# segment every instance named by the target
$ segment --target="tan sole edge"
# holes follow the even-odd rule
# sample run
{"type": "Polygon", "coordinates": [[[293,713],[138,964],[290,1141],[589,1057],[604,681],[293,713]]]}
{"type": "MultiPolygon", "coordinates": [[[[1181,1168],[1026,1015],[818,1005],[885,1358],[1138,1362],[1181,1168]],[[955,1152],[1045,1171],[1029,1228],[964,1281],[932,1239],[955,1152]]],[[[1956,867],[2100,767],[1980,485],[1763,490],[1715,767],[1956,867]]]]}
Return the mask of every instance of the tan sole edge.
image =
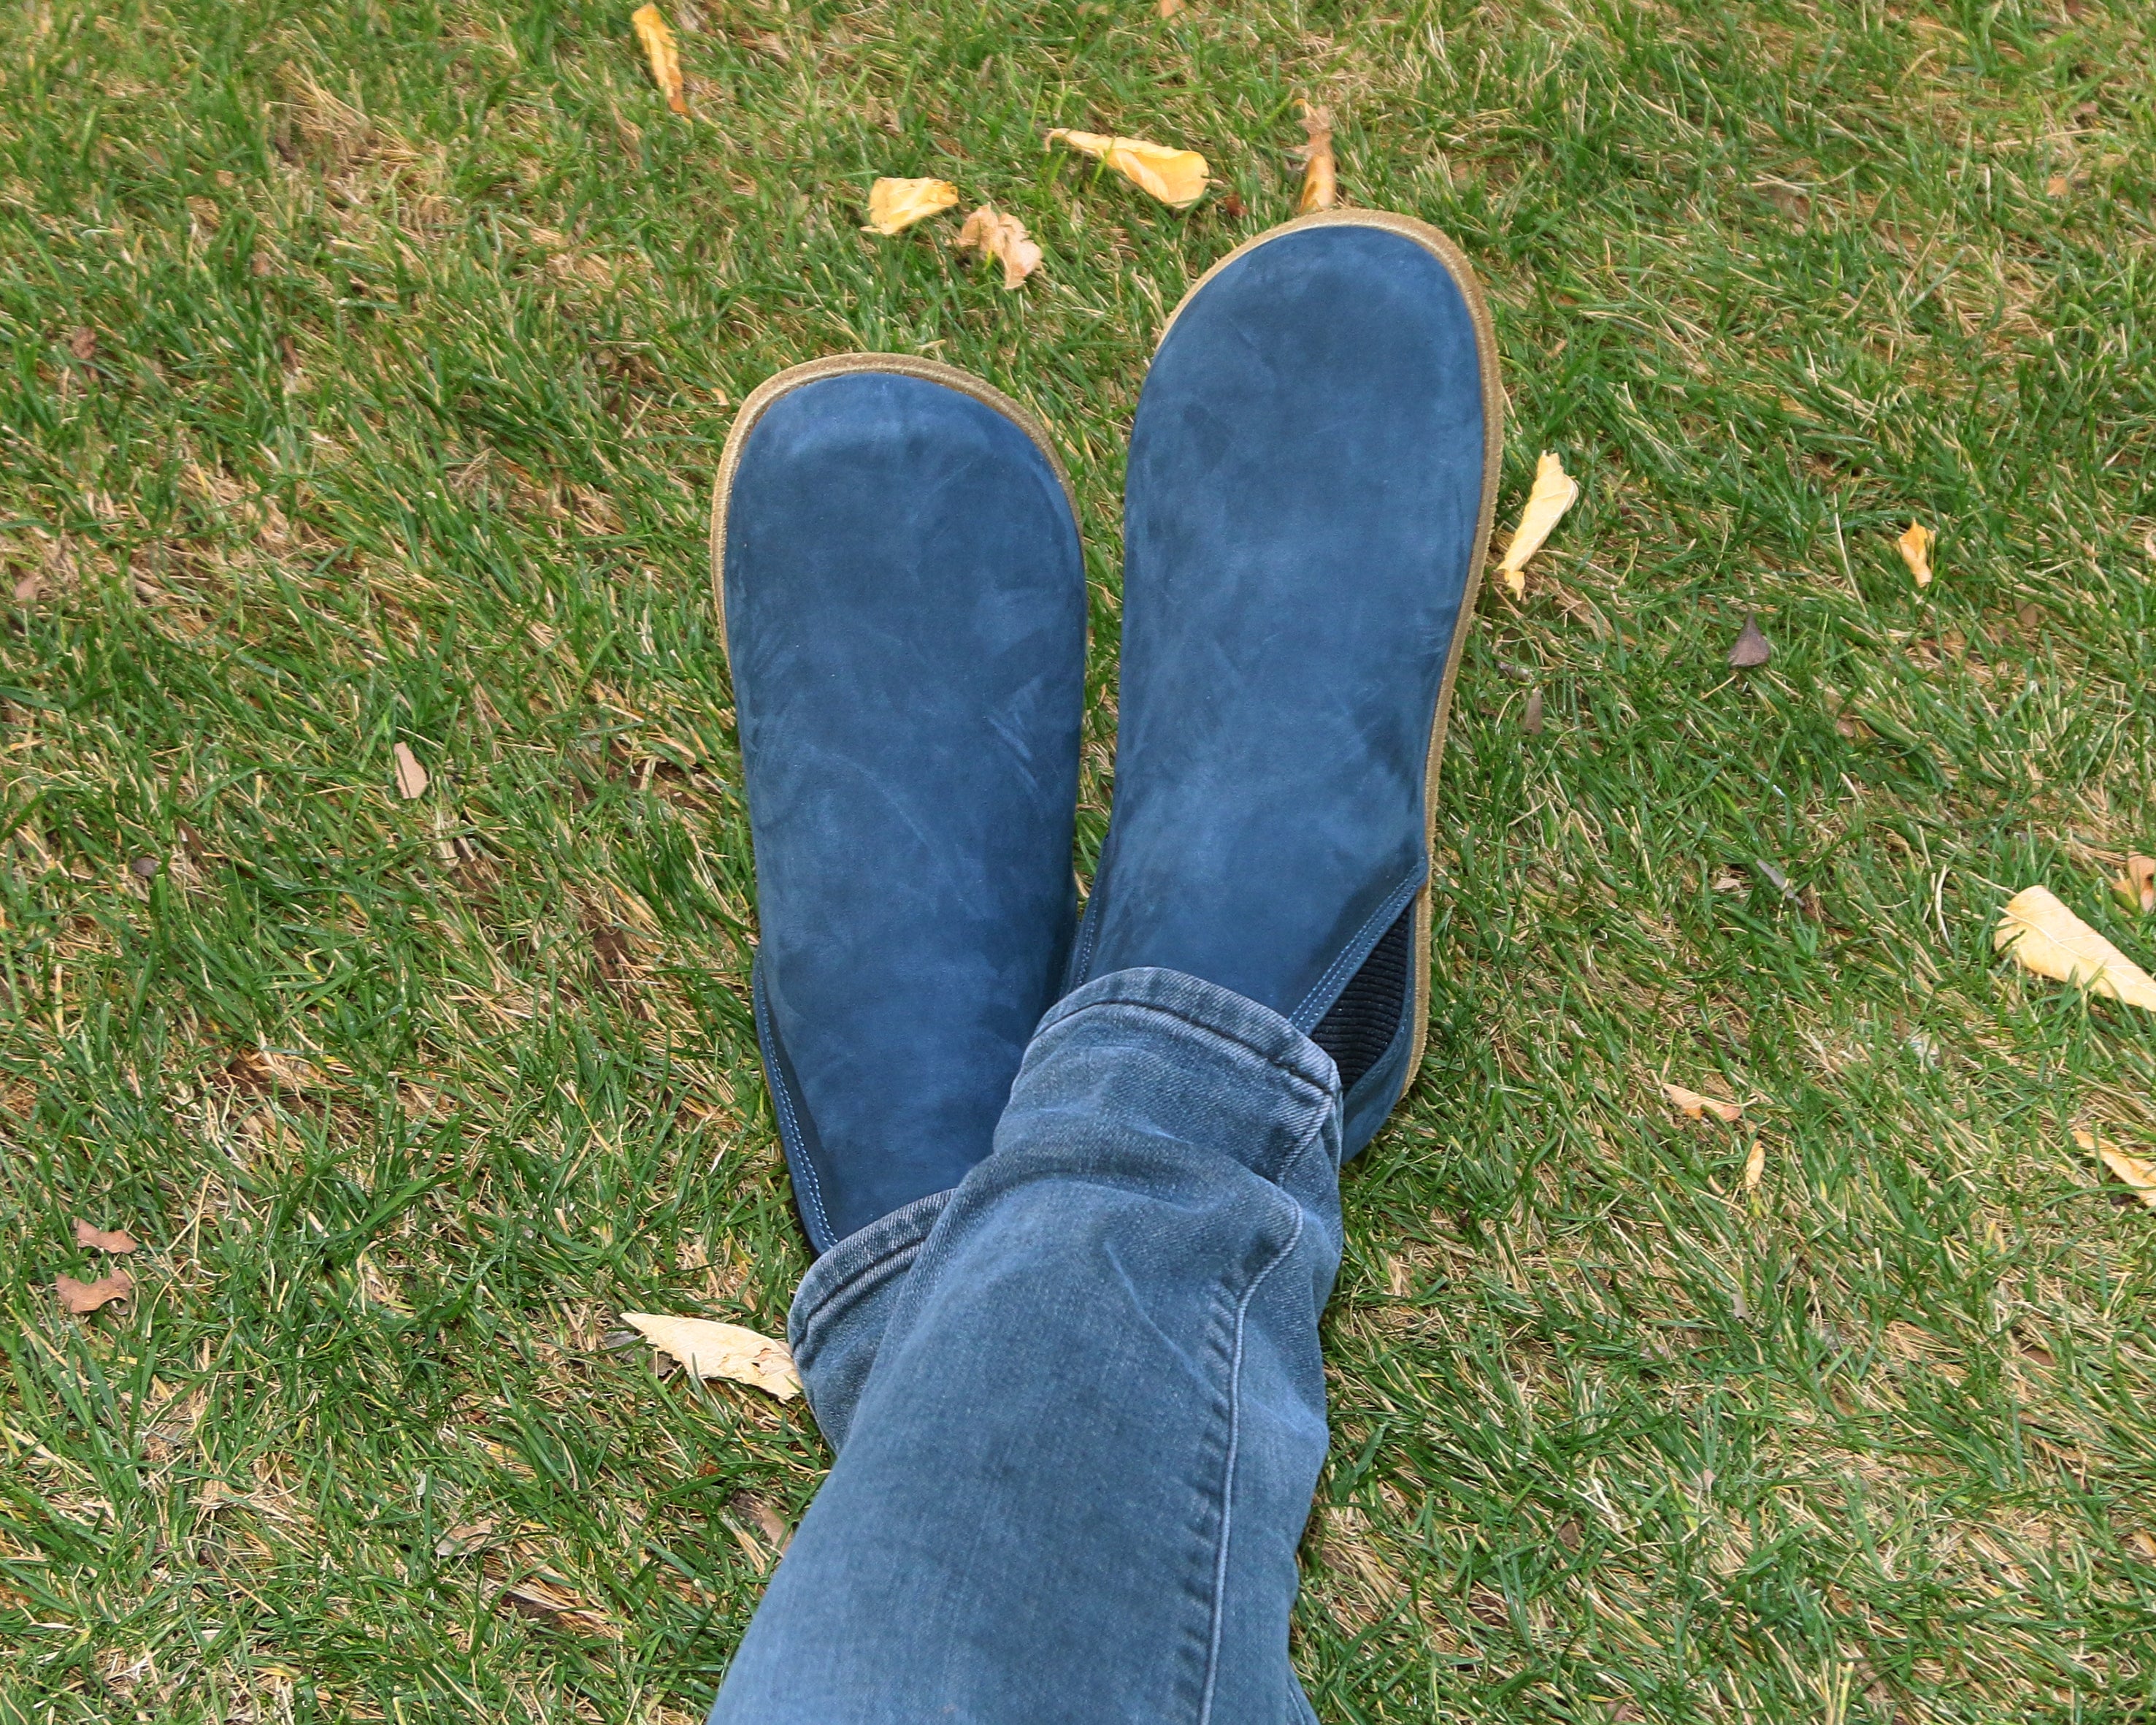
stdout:
{"type": "Polygon", "coordinates": [[[724,445],[714,481],[710,540],[713,597],[720,626],[721,646],[731,667],[730,644],[726,641],[724,579],[725,531],[731,489],[746,442],[763,414],[783,395],[808,384],[855,373],[893,373],[916,378],[948,387],[999,413],[1016,425],[1041,451],[1060,482],[1076,519],[1076,500],[1066,471],[1042,423],[1027,409],[969,373],[942,362],[906,355],[852,352],[805,363],[773,374],[749,394],[737,414],[724,445]]]}
{"type": "Polygon", "coordinates": [[[1473,618],[1488,548],[1502,455],[1504,407],[1493,324],[1480,281],[1460,249],[1443,231],[1414,219],[1388,212],[1347,209],[1317,213],[1288,221],[1246,241],[1215,262],[1179,301],[1161,332],[1163,343],[1185,308],[1214,276],[1246,254],[1282,236],[1315,227],[1359,226],[1382,229],[1419,243],[1439,260],[1466,300],[1476,334],[1483,389],[1486,445],[1484,486],[1468,579],[1441,682],[1425,770],[1426,842],[1431,877],[1415,899],[1414,942],[1416,952],[1414,1038],[1408,1068],[1394,1105],[1417,1079],[1425,1051],[1430,970],[1431,888],[1435,876],[1435,833],[1440,771],[1458,664],[1473,618]]]}

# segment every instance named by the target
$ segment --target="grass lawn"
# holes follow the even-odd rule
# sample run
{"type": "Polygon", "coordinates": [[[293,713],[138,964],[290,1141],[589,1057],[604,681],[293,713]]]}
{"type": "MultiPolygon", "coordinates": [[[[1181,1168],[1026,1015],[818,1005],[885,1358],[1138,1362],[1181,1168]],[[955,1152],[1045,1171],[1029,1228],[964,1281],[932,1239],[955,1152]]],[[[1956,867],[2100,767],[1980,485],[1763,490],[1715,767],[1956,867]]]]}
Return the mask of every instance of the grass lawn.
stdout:
{"type": "MultiPolygon", "coordinates": [[[[733,406],[774,368],[853,347],[926,353],[975,369],[1042,414],[1070,461],[1091,548],[1098,687],[1113,688],[1121,444],[1153,336],[1194,273],[1293,209],[1298,95],[1336,111],[1344,195],[1446,228],[1490,284],[1512,404],[1502,516],[1552,448],[1584,486],[1517,603],[1489,594],[1466,657],[1444,784],[1437,989],[1425,1075],[1348,1181],[1349,1251],[1329,1324],[1337,1438],[1306,1547],[1296,1655],[1325,1721],[2131,1721],[2156,1710],[2156,1219],[2072,1144],[2080,1123],[2156,1155],[2156,1024],[2002,965],[1988,936],[2005,894],[2040,879],[2145,965],[2156,931],[2107,887],[2127,852],[2155,850],[2156,22],[2142,0],[1394,0],[1391,4],[1040,0],[676,3],[693,117],[665,111],[618,4],[14,0],[0,28],[0,1721],[694,1721],[828,1458],[800,1404],[669,1376],[608,1339],[624,1308],[695,1312],[778,1331],[804,1263],[746,1008],[753,894],[729,693],[706,593],[705,497],[733,406]],[[1016,294],[957,250],[952,216],[887,240],[860,231],[875,174],[936,174],[1022,217],[1048,261],[1016,294]],[[1187,218],[1040,142],[1061,124],[1199,148],[1221,184],[1187,218]],[[74,1218],[136,1233],[131,1303],[68,1317],[50,1284],[100,1273],[74,1218]],[[1938,529],[1937,582],[1917,591],[1892,546],[1912,518],[1938,529]],[[1745,1103],[1736,1125],[1677,1116],[1664,1079],[1745,1103]],[[1748,613],[1775,651],[1748,675],[1724,662],[1748,613]],[[432,783],[398,797],[399,743],[432,783]]],[[[1114,723],[1104,707],[1090,740],[1083,862],[1105,826],[1114,723]]]]}

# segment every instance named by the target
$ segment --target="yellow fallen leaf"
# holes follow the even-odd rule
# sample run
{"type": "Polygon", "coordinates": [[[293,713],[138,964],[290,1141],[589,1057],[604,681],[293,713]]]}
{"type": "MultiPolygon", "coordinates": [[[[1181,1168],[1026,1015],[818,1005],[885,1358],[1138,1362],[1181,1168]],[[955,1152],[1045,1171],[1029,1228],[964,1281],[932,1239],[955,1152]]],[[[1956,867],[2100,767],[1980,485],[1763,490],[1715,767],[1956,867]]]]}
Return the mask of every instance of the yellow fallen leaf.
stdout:
{"type": "Polygon", "coordinates": [[[868,230],[893,236],[910,226],[957,203],[960,194],[954,186],[941,179],[879,178],[870,189],[868,230]]]}
{"type": "Polygon", "coordinates": [[[2109,1141],[2100,1138],[2082,1128],[2076,1127],[2072,1135],[2078,1148],[2096,1153],[2108,1170],[2131,1189],[2144,1206],[2156,1210],[2156,1162],[2126,1153],[2109,1141]]]}
{"type": "Polygon", "coordinates": [[[1047,133],[1049,142],[1061,141],[1070,147],[1099,160],[1170,208],[1188,209],[1202,198],[1209,181],[1209,167],[1202,155],[1137,139],[1105,136],[1056,127],[1047,133]]]}
{"type": "Polygon", "coordinates": [[[670,111],[680,116],[688,114],[683,77],[680,71],[674,33],[655,4],[644,4],[633,13],[630,19],[638,39],[645,50],[654,82],[665,95],[670,111]]]}
{"type": "Polygon", "coordinates": [[[1763,1140],[1755,1140],[1748,1154],[1743,1174],[1743,1187],[1747,1191],[1755,1190],[1763,1180],[1765,1164],[1765,1147],[1763,1140]]]}
{"type": "Polygon", "coordinates": [[[2128,857],[2123,869],[2113,882],[2114,888],[2130,907],[2145,914],[2156,910],[2156,857],[2133,853],[2128,857]]]}
{"type": "Polygon", "coordinates": [[[396,785],[401,797],[406,800],[417,799],[424,794],[429,784],[429,775],[408,745],[401,741],[393,744],[393,752],[396,785]]]}
{"type": "Polygon", "coordinates": [[[1333,209],[1337,202],[1337,162],[1333,147],[1331,115],[1326,108],[1315,106],[1306,100],[1300,103],[1307,142],[1299,152],[1304,163],[1304,176],[1297,207],[1298,214],[1333,209]]]}
{"type": "Polygon", "coordinates": [[[624,1311],[622,1317],[658,1350],[673,1356],[693,1375],[704,1378],[723,1378],[760,1388],[784,1401],[801,1394],[801,1383],[785,1344],[744,1327],[713,1321],[624,1311]]]}
{"type": "Polygon", "coordinates": [[[1933,579],[1929,553],[1935,537],[1929,529],[1920,523],[1912,521],[1907,529],[1897,541],[1897,547],[1918,589],[1928,587],[1933,579]]]}
{"type": "Polygon", "coordinates": [[[1734,1123],[1742,1116],[1743,1105],[1704,1095],[1677,1084],[1665,1082],[1661,1086],[1666,1096],[1686,1117],[1697,1120],[1710,1115],[1724,1123],[1734,1123]]]}
{"type": "Polygon", "coordinates": [[[1534,483],[1500,567],[1511,596],[1517,601],[1525,593],[1525,566],[1578,497],[1578,481],[1565,473],[1558,454],[1545,451],[1539,458],[1534,483]]]}
{"type": "Polygon", "coordinates": [[[1029,237],[1023,224],[1017,218],[998,212],[991,206],[984,204],[969,215],[962,226],[957,244],[963,248],[973,249],[999,260],[1003,265],[1004,289],[1015,291],[1043,261],[1041,248],[1029,237]]]}
{"type": "Polygon", "coordinates": [[[1994,939],[1994,950],[2007,952],[2025,968],[2048,978],[2082,985],[2091,992],[2156,1012],[2156,981],[2041,885],[2024,889],[2005,905],[1994,939]]]}

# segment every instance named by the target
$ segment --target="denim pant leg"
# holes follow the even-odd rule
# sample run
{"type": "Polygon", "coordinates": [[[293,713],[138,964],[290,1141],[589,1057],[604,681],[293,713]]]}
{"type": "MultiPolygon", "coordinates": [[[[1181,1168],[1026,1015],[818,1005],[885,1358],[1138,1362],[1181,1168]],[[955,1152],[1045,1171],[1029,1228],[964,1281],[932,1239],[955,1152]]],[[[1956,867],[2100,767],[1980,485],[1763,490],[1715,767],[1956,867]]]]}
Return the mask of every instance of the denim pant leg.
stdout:
{"type": "Polygon", "coordinates": [[[1327,1443],[1317,1321],[1339,1263],[1339,1096],[1330,1058],[1274,1012],[1189,976],[1140,969],[1099,978],[1055,1007],[1035,1032],[989,1156],[957,1187],[861,1231],[820,1259],[798,1300],[792,1328],[813,1408],[839,1451],[737,1654],[711,1715],[716,1725],[1285,1725],[1312,1718],[1286,1657],[1296,1552],[1327,1443]]]}

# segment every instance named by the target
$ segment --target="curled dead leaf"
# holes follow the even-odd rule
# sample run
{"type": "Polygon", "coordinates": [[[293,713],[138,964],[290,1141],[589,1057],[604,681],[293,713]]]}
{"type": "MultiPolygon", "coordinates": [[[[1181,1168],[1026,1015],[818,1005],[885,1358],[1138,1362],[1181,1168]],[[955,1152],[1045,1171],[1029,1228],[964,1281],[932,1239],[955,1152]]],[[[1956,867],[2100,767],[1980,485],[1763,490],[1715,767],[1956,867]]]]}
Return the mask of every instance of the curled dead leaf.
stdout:
{"type": "Polygon", "coordinates": [[[536,1576],[529,1576],[505,1586],[498,1598],[521,1616],[552,1625],[569,1633],[613,1640],[620,1638],[621,1630],[566,1588],[536,1576]]]}
{"type": "Polygon", "coordinates": [[[77,1218],[74,1222],[74,1238],[78,1245],[93,1250],[117,1254],[131,1253],[137,1249],[139,1243],[125,1229],[100,1230],[77,1218]]]}
{"type": "Polygon", "coordinates": [[[1759,628],[1755,616],[1748,615],[1744,627],[1727,655],[1727,663],[1734,669],[1749,669],[1763,667],[1771,659],[1772,646],[1759,628]]]}
{"type": "Polygon", "coordinates": [[[1564,471],[1559,456],[1546,451],[1540,456],[1532,487],[1500,566],[1510,595],[1517,600],[1525,595],[1525,566],[1576,500],[1579,489],[1577,481],[1564,471]]]}
{"type": "Polygon", "coordinates": [[[2074,1141],[2081,1150],[2096,1154],[2108,1170],[2131,1189],[2144,1206],[2156,1210],[2156,1161],[2123,1152],[2113,1142],[2102,1138],[2082,1127],[2073,1130],[2074,1141]]]}
{"type": "Polygon", "coordinates": [[[393,752],[396,785],[401,797],[406,800],[414,800],[424,796],[429,784],[429,776],[408,745],[400,741],[393,744],[393,752]]]}
{"type": "Polygon", "coordinates": [[[1305,168],[1297,207],[1298,214],[1333,209],[1337,202],[1337,162],[1332,142],[1332,129],[1330,111],[1305,101],[1300,102],[1301,121],[1307,140],[1299,152],[1305,168]]]}
{"type": "Polygon", "coordinates": [[[1897,541],[1897,546],[1918,589],[1927,588],[1933,579],[1929,552],[1935,538],[1930,529],[1913,521],[1897,541]]]}
{"type": "Polygon", "coordinates": [[[2041,884],[2018,893],[2004,908],[1994,936],[1994,950],[2008,953],[2022,967],[2047,978],[2081,985],[2090,992],[2156,1012],[2156,981],[2041,884]]]}
{"type": "Polygon", "coordinates": [[[1527,701],[1522,721],[1522,729],[1528,734],[1541,734],[1544,729],[1544,697],[1541,689],[1537,688],[1531,692],[1527,701]]]}
{"type": "Polygon", "coordinates": [[[959,234],[958,245],[999,260],[1003,266],[1003,286],[1006,291],[1016,290],[1042,262],[1042,249],[1029,237],[1022,223],[1015,217],[999,213],[990,205],[983,205],[966,218],[959,234]]]}
{"type": "Polygon", "coordinates": [[[1735,1123],[1741,1116],[1743,1110],[1741,1104],[1707,1096],[1682,1086],[1666,1082],[1661,1086],[1666,1098],[1686,1118],[1699,1120],[1710,1115],[1724,1123],[1735,1123]]]}
{"type": "Polygon", "coordinates": [[[56,1276],[54,1287],[64,1310],[74,1315],[86,1315],[95,1311],[109,1303],[131,1297],[134,1285],[131,1277],[123,1270],[116,1270],[95,1281],[85,1283],[64,1274],[56,1276]]]}
{"type": "Polygon", "coordinates": [[[2123,868],[2113,883],[2114,889],[2130,907],[2145,914],[2156,910],[2156,857],[2138,854],[2129,855],[2123,868]]]}
{"type": "Polygon", "coordinates": [[[701,1378],[722,1378],[759,1388],[784,1401],[801,1394],[801,1383],[785,1344],[744,1327],[713,1321],[624,1311],[622,1319],[641,1334],[654,1347],[675,1357],[690,1373],[701,1378]]]}
{"type": "Polygon", "coordinates": [[[685,91],[674,34],[657,6],[647,3],[633,13],[630,20],[639,41],[645,51],[654,80],[665,95],[669,108],[677,115],[688,115],[685,91]]]}
{"type": "Polygon", "coordinates": [[[1748,1153],[1743,1173],[1743,1187],[1748,1192],[1758,1189],[1763,1177],[1766,1156],[1764,1141],[1755,1139],[1748,1153]]]}
{"type": "Polygon", "coordinates": [[[957,203],[960,195],[956,187],[941,179],[879,178],[870,189],[868,230],[890,236],[957,203]]]}
{"type": "Polygon", "coordinates": [[[1141,140],[1055,128],[1046,134],[1050,142],[1060,141],[1074,149],[1096,158],[1167,205],[1178,209],[1188,209],[1203,197],[1209,181],[1209,165],[1200,154],[1141,140]]]}
{"type": "Polygon", "coordinates": [[[437,1558],[449,1559],[479,1554],[506,1542],[509,1536],[501,1531],[500,1522],[491,1519],[483,1519],[450,1527],[437,1542],[434,1549],[437,1558]]]}

